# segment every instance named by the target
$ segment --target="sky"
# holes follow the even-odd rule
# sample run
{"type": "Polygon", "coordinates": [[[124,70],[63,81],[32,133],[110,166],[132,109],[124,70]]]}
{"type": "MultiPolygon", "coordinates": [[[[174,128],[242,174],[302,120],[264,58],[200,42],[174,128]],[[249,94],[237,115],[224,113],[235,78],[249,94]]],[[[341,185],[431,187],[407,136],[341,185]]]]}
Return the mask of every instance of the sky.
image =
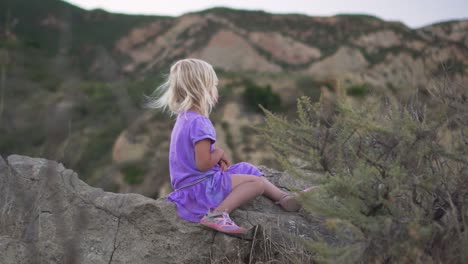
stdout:
{"type": "Polygon", "coordinates": [[[367,14],[376,16],[385,20],[396,21],[400,21],[412,28],[417,28],[438,22],[456,19],[468,19],[468,0],[339,0],[322,0],[324,1],[306,0],[216,0],[135,0],[69,0],[65,1],[86,9],[91,9],[100,8],[112,12],[130,14],[138,14],[161,15],[178,16],[188,12],[198,11],[214,7],[229,7],[237,9],[254,10],[262,10],[271,13],[293,13],[304,14],[312,16],[331,16],[336,14],[351,13],[367,14]]]}

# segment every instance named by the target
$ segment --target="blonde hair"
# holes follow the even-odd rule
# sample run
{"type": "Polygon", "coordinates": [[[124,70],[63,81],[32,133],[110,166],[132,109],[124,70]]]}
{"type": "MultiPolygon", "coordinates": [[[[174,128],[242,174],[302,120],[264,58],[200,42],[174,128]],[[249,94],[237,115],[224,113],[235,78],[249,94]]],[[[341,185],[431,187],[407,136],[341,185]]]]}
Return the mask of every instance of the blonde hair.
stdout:
{"type": "Polygon", "coordinates": [[[149,101],[146,105],[151,108],[159,108],[165,110],[168,108],[172,114],[177,114],[192,109],[197,111],[201,114],[207,116],[210,114],[212,109],[217,102],[218,96],[217,87],[218,79],[212,66],[208,63],[202,60],[196,59],[184,59],[178,61],[171,66],[169,75],[166,81],[156,89],[150,97],[148,97],[149,101]]]}

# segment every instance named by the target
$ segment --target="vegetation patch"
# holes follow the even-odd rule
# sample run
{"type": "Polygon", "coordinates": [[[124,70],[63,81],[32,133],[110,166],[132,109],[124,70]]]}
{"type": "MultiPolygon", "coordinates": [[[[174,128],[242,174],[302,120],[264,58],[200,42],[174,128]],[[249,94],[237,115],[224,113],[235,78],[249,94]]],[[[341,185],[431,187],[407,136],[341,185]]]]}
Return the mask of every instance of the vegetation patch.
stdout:
{"type": "Polygon", "coordinates": [[[93,171],[101,165],[105,164],[111,161],[111,153],[112,147],[117,137],[123,128],[122,124],[116,123],[105,124],[106,126],[95,131],[89,136],[90,138],[88,142],[76,169],[79,171],[81,176],[85,177],[85,179],[91,177],[93,171]]]}
{"type": "Polygon", "coordinates": [[[282,107],[281,106],[281,99],[279,95],[273,91],[270,85],[262,86],[256,84],[248,80],[244,80],[244,86],[245,88],[243,94],[243,98],[246,105],[252,111],[261,113],[262,111],[259,105],[262,105],[263,107],[272,111],[281,111],[282,107]]]}
{"type": "Polygon", "coordinates": [[[416,50],[409,48],[401,46],[392,46],[394,47],[382,48],[377,50],[373,52],[368,52],[365,48],[359,47],[360,52],[361,52],[365,59],[369,62],[370,66],[376,65],[382,62],[391,54],[395,56],[402,53],[408,54],[414,59],[415,59],[421,56],[421,51],[416,50]]]}
{"type": "Polygon", "coordinates": [[[131,80],[127,81],[124,85],[127,93],[134,107],[142,109],[146,100],[145,96],[151,96],[155,89],[165,81],[162,75],[154,75],[156,76],[151,76],[137,80],[131,80]]]}
{"type": "Polygon", "coordinates": [[[379,101],[371,105],[353,107],[343,98],[338,97],[334,105],[312,103],[306,96],[298,100],[298,115],[295,121],[291,122],[266,110],[267,123],[261,130],[284,168],[292,174],[305,179],[309,177],[308,171],[320,171],[325,175],[318,180],[319,189],[303,195],[304,209],[313,214],[324,217],[326,226],[340,239],[348,242],[340,245],[321,242],[305,242],[315,254],[313,262],[326,263],[468,263],[468,221],[468,172],[467,148],[468,114],[463,104],[463,98],[467,98],[467,88],[445,81],[441,87],[431,88],[431,98],[423,102],[416,93],[405,104],[389,100],[384,109],[379,101]]]}
{"type": "Polygon", "coordinates": [[[434,72],[432,74],[439,77],[443,77],[445,75],[452,75],[459,74],[463,75],[467,66],[464,65],[461,61],[454,58],[451,58],[438,65],[438,69],[434,72]]]}
{"type": "Polygon", "coordinates": [[[320,82],[316,81],[312,76],[302,76],[296,80],[296,86],[302,93],[302,95],[307,96],[314,102],[315,102],[319,101],[321,94],[320,88],[323,86],[327,87],[328,89],[332,89],[334,88],[330,88],[328,83],[320,82]]]}
{"type": "Polygon", "coordinates": [[[119,170],[122,172],[124,181],[128,184],[131,185],[137,185],[142,183],[144,179],[144,176],[146,172],[144,168],[143,169],[142,164],[128,164],[124,166],[119,170]]]}
{"type": "Polygon", "coordinates": [[[368,85],[366,84],[360,84],[358,85],[354,85],[348,88],[347,89],[346,91],[347,95],[355,97],[364,97],[369,94],[370,91],[368,85]]]}

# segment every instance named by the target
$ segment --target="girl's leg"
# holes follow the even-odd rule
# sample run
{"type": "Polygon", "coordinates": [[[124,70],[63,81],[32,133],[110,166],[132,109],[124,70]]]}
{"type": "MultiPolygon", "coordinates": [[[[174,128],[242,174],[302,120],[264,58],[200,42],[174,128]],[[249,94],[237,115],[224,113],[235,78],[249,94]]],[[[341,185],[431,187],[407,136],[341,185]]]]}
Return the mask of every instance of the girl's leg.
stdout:
{"type": "Polygon", "coordinates": [[[276,186],[267,179],[268,178],[262,177],[258,177],[261,178],[263,180],[264,186],[264,191],[263,195],[276,202],[283,198],[284,196],[288,194],[287,192],[283,191],[276,186]]]}
{"type": "Polygon", "coordinates": [[[231,234],[244,234],[248,231],[245,228],[237,226],[230,218],[228,214],[244,203],[249,201],[262,194],[275,201],[280,201],[280,205],[287,211],[295,211],[299,209],[299,207],[291,207],[291,203],[287,203],[287,201],[295,200],[294,197],[281,190],[270,182],[264,177],[254,175],[236,174],[231,174],[232,186],[232,191],[218,207],[212,212],[210,212],[201,219],[200,223],[204,225],[219,231],[231,234]]]}
{"type": "Polygon", "coordinates": [[[229,213],[241,205],[253,199],[258,196],[263,194],[265,190],[265,184],[263,179],[264,177],[250,175],[236,174],[231,174],[232,186],[232,191],[218,207],[213,211],[218,212],[227,211],[225,212],[229,213]]]}
{"type": "Polygon", "coordinates": [[[237,185],[247,180],[243,178],[239,178],[235,176],[237,175],[253,177],[256,178],[250,180],[257,180],[261,179],[264,184],[264,191],[263,195],[274,201],[278,201],[282,199],[287,193],[283,191],[270,182],[269,182],[267,178],[259,175],[263,175],[258,169],[258,168],[249,163],[245,162],[241,162],[230,166],[229,170],[234,177],[232,179],[232,189],[234,190],[237,185]]]}
{"type": "Polygon", "coordinates": [[[229,213],[241,205],[253,199],[262,194],[274,201],[279,201],[283,198],[288,194],[277,187],[265,178],[266,177],[249,175],[237,174],[231,175],[232,183],[232,191],[226,198],[214,211],[217,212],[227,211],[229,213]]]}
{"type": "Polygon", "coordinates": [[[294,194],[290,194],[286,192],[283,191],[269,181],[265,177],[261,177],[264,183],[264,195],[274,201],[281,206],[284,210],[292,212],[297,211],[302,207],[297,198],[294,194]]]}

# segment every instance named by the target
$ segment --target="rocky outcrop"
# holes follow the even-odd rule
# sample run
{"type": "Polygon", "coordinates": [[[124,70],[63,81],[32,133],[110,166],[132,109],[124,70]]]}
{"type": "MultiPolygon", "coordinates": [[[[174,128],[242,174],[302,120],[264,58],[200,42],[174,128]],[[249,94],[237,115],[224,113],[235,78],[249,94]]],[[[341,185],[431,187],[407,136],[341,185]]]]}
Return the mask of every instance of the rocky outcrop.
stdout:
{"type": "MultiPolygon", "coordinates": [[[[305,259],[306,251],[299,251],[301,244],[293,240],[292,235],[299,236],[306,239],[312,239],[321,234],[325,237],[329,237],[319,222],[312,217],[301,213],[285,213],[266,198],[261,197],[234,212],[233,217],[241,224],[252,229],[244,239],[228,236],[179,219],[176,214],[175,206],[164,199],[154,200],[138,194],[118,194],[91,187],[81,181],[75,172],[54,161],[15,155],[11,155],[5,160],[0,157],[0,258],[2,263],[135,263],[237,263],[241,262],[252,263],[268,259],[288,263],[288,252],[305,259]]],[[[277,185],[302,187],[302,183],[292,179],[285,174],[262,168],[266,175],[277,185]]]]}
{"type": "Polygon", "coordinates": [[[249,35],[249,39],[259,47],[267,51],[274,58],[292,65],[299,64],[304,64],[314,59],[319,59],[321,56],[321,51],[315,47],[311,47],[296,40],[278,33],[276,32],[251,32],[249,35]]]}
{"type": "Polygon", "coordinates": [[[428,26],[417,30],[418,34],[420,34],[423,38],[431,40],[435,37],[446,40],[455,42],[459,42],[463,43],[468,48],[468,36],[466,33],[468,30],[468,20],[462,20],[460,21],[455,21],[440,23],[433,25],[428,26]]]}
{"type": "Polygon", "coordinates": [[[270,62],[258,53],[253,46],[248,43],[243,37],[229,30],[221,30],[215,34],[201,51],[193,53],[192,57],[204,59],[208,61],[216,67],[232,71],[248,71],[271,72],[281,72],[281,67],[270,62]]]}
{"type": "Polygon", "coordinates": [[[312,65],[306,72],[311,74],[314,76],[324,78],[329,77],[343,76],[347,74],[358,74],[366,69],[368,63],[364,57],[359,50],[348,47],[341,47],[334,55],[327,58],[312,65]]]}
{"type": "Polygon", "coordinates": [[[393,31],[389,30],[382,30],[382,31],[370,33],[370,34],[360,36],[354,43],[355,44],[366,49],[366,51],[370,52],[374,52],[379,49],[388,48],[401,45],[401,38],[398,34],[393,31]]]}

